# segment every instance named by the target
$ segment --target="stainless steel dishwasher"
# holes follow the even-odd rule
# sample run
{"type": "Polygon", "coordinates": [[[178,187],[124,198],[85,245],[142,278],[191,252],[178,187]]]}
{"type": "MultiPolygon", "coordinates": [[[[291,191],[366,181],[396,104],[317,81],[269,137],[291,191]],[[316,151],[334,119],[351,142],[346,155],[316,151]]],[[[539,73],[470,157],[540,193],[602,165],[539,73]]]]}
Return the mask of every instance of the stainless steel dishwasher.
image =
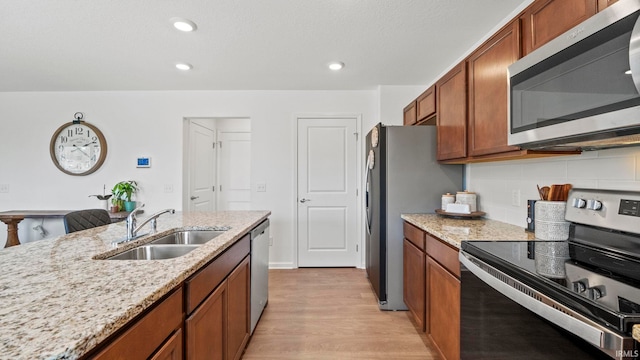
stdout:
{"type": "Polygon", "coordinates": [[[267,219],[251,230],[251,334],[252,334],[263,311],[268,301],[268,275],[269,253],[269,220],[267,219]]]}

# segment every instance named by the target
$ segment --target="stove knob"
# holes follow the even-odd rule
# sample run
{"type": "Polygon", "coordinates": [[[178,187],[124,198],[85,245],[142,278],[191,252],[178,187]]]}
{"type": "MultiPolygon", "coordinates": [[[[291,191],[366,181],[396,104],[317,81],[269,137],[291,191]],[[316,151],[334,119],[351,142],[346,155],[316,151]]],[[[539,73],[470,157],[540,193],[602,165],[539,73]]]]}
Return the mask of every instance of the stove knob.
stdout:
{"type": "Polygon", "coordinates": [[[603,296],[603,291],[600,289],[596,287],[591,287],[593,288],[589,288],[589,298],[594,299],[592,300],[597,300],[603,296]]]}
{"type": "Polygon", "coordinates": [[[586,204],[586,203],[584,199],[577,198],[573,198],[572,202],[572,206],[576,208],[584,208],[586,204]]]}
{"type": "Polygon", "coordinates": [[[578,293],[582,293],[586,291],[587,287],[585,283],[581,281],[572,282],[574,291],[578,293]]]}
{"type": "Polygon", "coordinates": [[[596,211],[600,210],[602,208],[602,204],[600,201],[591,199],[587,201],[587,209],[593,210],[596,211]]]}

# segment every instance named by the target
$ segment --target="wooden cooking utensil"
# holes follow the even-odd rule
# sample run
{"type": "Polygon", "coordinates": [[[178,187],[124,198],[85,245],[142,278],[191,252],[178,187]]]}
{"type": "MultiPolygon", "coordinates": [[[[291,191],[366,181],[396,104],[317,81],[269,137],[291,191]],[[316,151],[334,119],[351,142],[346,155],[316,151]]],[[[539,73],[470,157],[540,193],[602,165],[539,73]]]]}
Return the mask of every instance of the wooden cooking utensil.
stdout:
{"type": "Polygon", "coordinates": [[[568,195],[570,190],[572,189],[572,185],[570,184],[564,184],[563,187],[563,194],[562,201],[567,201],[568,199],[568,195]]]}
{"type": "Polygon", "coordinates": [[[544,200],[543,192],[542,191],[539,185],[535,185],[537,186],[537,189],[539,194],[540,200],[544,200]]]}
{"type": "Polygon", "coordinates": [[[549,200],[549,196],[550,188],[551,187],[545,186],[541,188],[542,196],[542,200],[547,201],[549,200]]]}

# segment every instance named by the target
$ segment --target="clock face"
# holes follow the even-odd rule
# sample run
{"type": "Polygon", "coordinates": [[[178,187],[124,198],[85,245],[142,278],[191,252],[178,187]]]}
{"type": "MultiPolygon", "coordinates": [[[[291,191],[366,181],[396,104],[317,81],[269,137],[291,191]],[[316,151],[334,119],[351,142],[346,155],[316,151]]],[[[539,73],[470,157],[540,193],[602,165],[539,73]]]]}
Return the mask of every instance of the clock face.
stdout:
{"type": "Polygon", "coordinates": [[[94,172],[100,167],[106,158],[107,146],[106,141],[101,131],[96,127],[90,124],[84,122],[76,123],[71,122],[61,126],[52,136],[50,146],[50,154],[55,165],[62,171],[70,175],[86,175],[94,172]]]}

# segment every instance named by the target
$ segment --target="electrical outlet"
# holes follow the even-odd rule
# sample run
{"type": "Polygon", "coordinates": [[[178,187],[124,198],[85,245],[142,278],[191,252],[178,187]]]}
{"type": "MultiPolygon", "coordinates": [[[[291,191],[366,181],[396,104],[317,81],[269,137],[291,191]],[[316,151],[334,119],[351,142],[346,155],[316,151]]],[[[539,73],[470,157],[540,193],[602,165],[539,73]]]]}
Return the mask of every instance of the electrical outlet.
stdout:
{"type": "Polygon", "coordinates": [[[9,189],[9,184],[0,184],[0,193],[9,193],[10,187],[9,189]]]}
{"type": "Polygon", "coordinates": [[[257,186],[257,192],[266,192],[266,184],[264,183],[260,183],[256,184],[257,186]]]}
{"type": "Polygon", "coordinates": [[[511,205],[517,207],[521,206],[521,202],[520,198],[521,198],[520,190],[518,189],[516,190],[512,190],[511,199],[511,205]]]}
{"type": "Polygon", "coordinates": [[[164,192],[167,193],[172,193],[173,191],[173,184],[165,184],[164,187],[164,192]]]}

